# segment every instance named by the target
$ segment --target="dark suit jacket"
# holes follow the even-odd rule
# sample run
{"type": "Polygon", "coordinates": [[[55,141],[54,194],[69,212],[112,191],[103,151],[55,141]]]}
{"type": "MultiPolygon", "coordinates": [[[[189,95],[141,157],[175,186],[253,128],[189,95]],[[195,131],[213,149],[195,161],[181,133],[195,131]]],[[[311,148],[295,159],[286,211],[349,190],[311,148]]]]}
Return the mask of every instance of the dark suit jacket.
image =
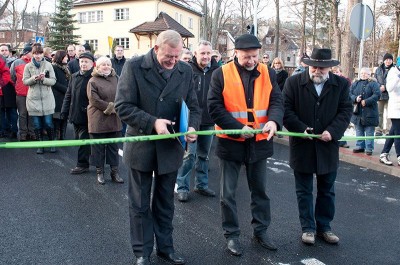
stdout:
{"type": "MultiPolygon", "coordinates": [[[[128,125],[126,136],[152,135],[157,134],[154,129],[155,120],[160,118],[175,121],[175,131],[178,131],[179,118],[182,99],[185,100],[190,110],[189,121],[189,126],[198,130],[200,122],[201,114],[193,84],[193,73],[191,67],[186,63],[180,61],[167,83],[158,72],[152,56],[153,48],[146,55],[134,58],[126,62],[119,80],[115,102],[115,107],[120,119],[128,125]]],[[[124,162],[132,168],[141,171],[147,172],[155,170],[160,174],[167,174],[178,170],[182,163],[184,151],[179,142],[175,139],[168,139],[164,140],[124,143],[124,162]]]]}
{"type": "Polygon", "coordinates": [[[310,78],[308,67],[303,73],[289,77],[286,81],[283,92],[285,111],[283,124],[289,131],[303,133],[307,127],[313,128],[315,134],[320,134],[326,130],[331,134],[333,140],[329,142],[324,142],[320,140],[310,140],[298,137],[290,137],[290,166],[295,170],[304,173],[309,173],[326,174],[337,170],[339,161],[338,141],[343,135],[349,123],[352,112],[352,104],[349,96],[348,81],[329,72],[329,78],[324,85],[320,97],[317,93],[313,83],[310,78]]]}

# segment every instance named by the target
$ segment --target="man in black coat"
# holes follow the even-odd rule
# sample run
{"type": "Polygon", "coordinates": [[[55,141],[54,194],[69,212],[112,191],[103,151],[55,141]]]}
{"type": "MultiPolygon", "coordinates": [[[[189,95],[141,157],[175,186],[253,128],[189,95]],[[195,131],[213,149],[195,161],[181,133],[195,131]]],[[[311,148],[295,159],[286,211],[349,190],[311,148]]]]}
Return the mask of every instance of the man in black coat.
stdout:
{"type": "Polygon", "coordinates": [[[76,57],[74,60],[70,60],[67,65],[69,70],[70,70],[70,73],[73,74],[80,71],[80,67],[79,58],[80,54],[84,53],[85,51],[85,47],[82,45],[77,45],[76,48],[76,57]]]}
{"type": "MultiPolygon", "coordinates": [[[[195,186],[194,191],[204,196],[213,197],[215,196],[215,192],[208,187],[208,170],[209,154],[212,143],[213,137],[212,135],[200,135],[195,143],[189,144],[187,152],[185,154],[182,167],[178,170],[177,183],[178,200],[185,203],[188,199],[190,184],[190,179],[192,174],[192,170],[195,169],[195,186]]],[[[213,130],[214,123],[208,112],[207,103],[207,96],[210,82],[213,71],[219,67],[217,62],[211,57],[212,51],[212,47],[210,42],[202,40],[194,53],[195,55],[189,63],[193,69],[195,89],[199,105],[202,109],[202,117],[200,127],[200,131],[213,130]]]]}
{"type": "MultiPolygon", "coordinates": [[[[194,131],[199,128],[201,111],[198,104],[193,82],[193,73],[191,67],[186,63],[179,60],[183,46],[182,38],[176,31],[168,30],[158,34],[155,46],[145,55],[134,58],[126,62],[119,80],[115,102],[116,111],[121,120],[128,124],[126,136],[136,136],[169,134],[174,131],[179,131],[180,115],[182,100],[186,102],[189,109],[188,132],[194,131]]],[[[182,163],[184,151],[181,144],[177,138],[171,138],[162,140],[134,142],[125,143],[123,160],[128,167],[129,177],[128,191],[129,203],[131,244],[138,265],[150,264],[149,257],[153,250],[155,236],[157,255],[173,264],[185,264],[184,259],[177,255],[174,248],[172,235],[173,229],[172,223],[174,211],[174,188],[178,170],[182,163]],[[152,184],[154,187],[152,195],[152,184]]],[[[193,142],[197,139],[197,135],[189,134],[185,137],[187,142],[193,142]]]]}
{"type": "Polygon", "coordinates": [[[348,81],[344,78],[331,73],[330,67],[338,65],[340,61],[332,60],[330,49],[314,49],[310,58],[302,59],[309,67],[302,73],[289,77],[286,82],[283,91],[285,111],[284,120],[284,126],[292,132],[321,135],[317,138],[305,137],[290,137],[290,165],[294,172],[299,214],[302,231],[302,242],[311,245],[315,243],[315,232],[329,243],[335,244],[340,240],[331,230],[330,222],[334,219],[335,205],[334,183],[336,178],[339,159],[339,145],[338,141],[343,135],[349,123],[352,112],[352,104],[349,96],[348,81]],[[316,174],[318,188],[314,215],[313,198],[313,174],[316,174]]]}
{"type": "MultiPolygon", "coordinates": [[[[72,75],[63,103],[61,111],[61,119],[68,119],[74,126],[75,139],[89,139],[87,112],[88,101],[87,92],[87,85],[89,80],[92,76],[94,58],[91,53],[80,53],[79,60],[80,70],[72,75]]],[[[89,159],[91,151],[89,145],[81,145],[78,150],[78,159],[76,167],[70,170],[70,174],[81,174],[89,170],[89,159]]]]}
{"type": "Polygon", "coordinates": [[[118,76],[121,76],[122,70],[124,65],[126,61],[126,59],[124,56],[124,50],[123,46],[119,45],[118,44],[115,48],[113,58],[111,59],[112,65],[112,67],[115,71],[118,76]]]}
{"type": "Polygon", "coordinates": [[[241,256],[242,250],[239,240],[240,231],[235,196],[240,169],[243,163],[246,167],[247,178],[251,196],[251,205],[253,233],[255,239],[265,248],[272,250],[278,249],[266,233],[271,220],[270,207],[270,201],[266,191],[267,183],[267,158],[273,155],[273,143],[272,138],[275,132],[282,127],[283,112],[282,95],[276,80],[275,72],[265,64],[258,63],[260,44],[256,36],[249,34],[244,34],[235,40],[235,59],[214,71],[210,85],[208,97],[208,106],[209,112],[216,125],[216,129],[241,129],[246,131],[239,135],[225,135],[217,134],[218,138],[216,153],[220,160],[221,174],[220,198],[221,202],[222,225],[227,242],[227,248],[232,255],[241,256]],[[262,129],[262,133],[255,135],[252,129],[262,129]]]}

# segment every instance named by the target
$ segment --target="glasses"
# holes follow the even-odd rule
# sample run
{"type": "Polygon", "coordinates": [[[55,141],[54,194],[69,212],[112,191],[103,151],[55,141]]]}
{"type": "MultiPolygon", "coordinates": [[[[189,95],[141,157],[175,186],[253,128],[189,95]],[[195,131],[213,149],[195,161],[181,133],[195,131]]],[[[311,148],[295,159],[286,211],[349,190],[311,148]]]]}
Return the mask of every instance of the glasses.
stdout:
{"type": "Polygon", "coordinates": [[[269,59],[269,57],[267,56],[262,57],[265,59],[269,59]]]}
{"type": "Polygon", "coordinates": [[[282,64],[279,62],[275,62],[277,63],[273,63],[276,64],[282,64]]]}

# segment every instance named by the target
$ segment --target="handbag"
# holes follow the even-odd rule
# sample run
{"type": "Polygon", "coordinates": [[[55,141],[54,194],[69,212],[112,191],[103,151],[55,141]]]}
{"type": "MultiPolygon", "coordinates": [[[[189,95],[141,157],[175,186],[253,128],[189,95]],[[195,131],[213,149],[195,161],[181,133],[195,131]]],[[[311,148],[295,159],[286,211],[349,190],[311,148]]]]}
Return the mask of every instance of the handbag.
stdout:
{"type": "Polygon", "coordinates": [[[379,100],[383,101],[387,101],[389,99],[389,95],[387,91],[383,91],[381,94],[380,99],[379,100]]]}
{"type": "Polygon", "coordinates": [[[359,105],[359,103],[353,103],[353,114],[356,115],[360,114],[359,105]]]}

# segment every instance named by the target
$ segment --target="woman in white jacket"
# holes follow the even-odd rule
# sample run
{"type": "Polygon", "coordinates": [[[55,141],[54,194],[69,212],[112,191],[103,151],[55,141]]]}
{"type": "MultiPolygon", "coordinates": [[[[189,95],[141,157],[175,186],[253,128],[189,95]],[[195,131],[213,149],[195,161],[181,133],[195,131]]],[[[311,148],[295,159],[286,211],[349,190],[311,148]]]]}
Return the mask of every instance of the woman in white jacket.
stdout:
{"type": "MultiPolygon", "coordinates": [[[[389,133],[389,135],[400,135],[400,57],[398,57],[396,67],[392,67],[389,71],[386,81],[386,89],[389,93],[388,108],[388,118],[390,118],[392,123],[389,133]]],[[[385,144],[380,156],[380,161],[386,165],[393,165],[392,161],[390,161],[389,157],[389,153],[394,141],[397,158],[397,162],[400,167],[400,138],[396,138],[394,139],[386,139],[385,144]]]]}
{"type": "MultiPolygon", "coordinates": [[[[51,64],[44,59],[43,54],[43,48],[40,43],[35,43],[32,48],[33,57],[30,63],[27,64],[24,69],[23,80],[24,85],[29,86],[26,102],[27,111],[32,118],[36,137],[39,141],[43,140],[42,135],[42,129],[46,129],[49,140],[54,140],[54,132],[52,120],[52,114],[54,113],[55,105],[55,99],[51,88],[56,82],[54,70],[51,64]]],[[[42,155],[44,151],[43,148],[39,148],[36,153],[42,155]]],[[[49,152],[55,152],[55,148],[53,146],[49,152]]]]}

